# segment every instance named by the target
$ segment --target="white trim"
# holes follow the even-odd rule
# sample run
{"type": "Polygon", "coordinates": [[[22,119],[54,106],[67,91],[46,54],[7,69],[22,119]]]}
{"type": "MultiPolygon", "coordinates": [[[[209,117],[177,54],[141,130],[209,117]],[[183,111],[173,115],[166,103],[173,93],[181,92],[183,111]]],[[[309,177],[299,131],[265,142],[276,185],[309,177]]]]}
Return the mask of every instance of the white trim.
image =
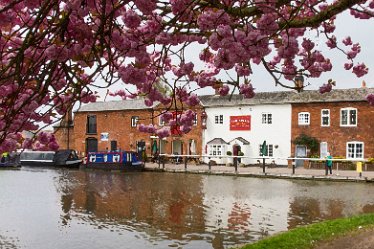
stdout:
{"type": "Polygon", "coordinates": [[[309,112],[299,112],[298,115],[298,125],[310,125],[310,122],[311,116],[309,112]],[[307,119],[306,117],[307,115],[307,119]]]}
{"type": "Polygon", "coordinates": [[[35,159],[37,160],[33,159],[34,160],[30,159],[23,159],[19,161],[24,162],[53,162],[53,160],[41,160],[35,159]]]}
{"type": "Polygon", "coordinates": [[[134,115],[136,116],[131,116],[131,127],[137,127],[137,125],[139,121],[139,116],[138,116],[134,115]]]}
{"type": "Polygon", "coordinates": [[[349,159],[363,159],[364,157],[364,142],[358,141],[350,141],[346,143],[346,158],[349,159]],[[354,144],[353,158],[348,155],[350,154],[349,151],[349,147],[348,145],[350,144],[354,144]],[[362,148],[361,157],[357,157],[357,146],[358,144],[362,145],[362,148]]]}
{"type": "Polygon", "coordinates": [[[341,108],[340,111],[340,126],[343,127],[357,127],[358,119],[358,113],[357,108],[348,107],[346,108],[341,108]],[[351,124],[350,119],[351,111],[355,111],[355,124],[351,124]],[[342,124],[343,118],[343,111],[347,111],[347,124],[342,124]]]}
{"type": "Polygon", "coordinates": [[[273,116],[271,112],[262,112],[261,115],[261,123],[264,124],[272,124],[273,122],[273,117],[271,116],[273,116]],[[269,121],[270,119],[270,123],[269,121]]]}
{"type": "Polygon", "coordinates": [[[164,126],[165,124],[165,120],[164,122],[161,118],[161,116],[157,119],[159,119],[159,124],[160,126],[164,126]]]}
{"type": "Polygon", "coordinates": [[[67,165],[75,164],[80,163],[83,161],[81,160],[72,160],[70,161],[68,160],[64,163],[67,165]]]}
{"type": "Polygon", "coordinates": [[[322,109],[321,112],[321,127],[329,127],[330,125],[330,119],[331,121],[330,114],[330,109],[322,109]],[[323,124],[323,118],[326,117],[328,118],[328,124],[323,124]],[[324,110],[325,111],[329,112],[327,114],[323,114],[324,110]]]}
{"type": "Polygon", "coordinates": [[[322,142],[320,142],[320,158],[325,158],[327,156],[328,148],[328,143],[324,141],[322,142]]]}
{"type": "Polygon", "coordinates": [[[215,115],[214,118],[214,123],[217,124],[223,124],[224,123],[224,119],[222,114],[218,115],[215,115]]]}

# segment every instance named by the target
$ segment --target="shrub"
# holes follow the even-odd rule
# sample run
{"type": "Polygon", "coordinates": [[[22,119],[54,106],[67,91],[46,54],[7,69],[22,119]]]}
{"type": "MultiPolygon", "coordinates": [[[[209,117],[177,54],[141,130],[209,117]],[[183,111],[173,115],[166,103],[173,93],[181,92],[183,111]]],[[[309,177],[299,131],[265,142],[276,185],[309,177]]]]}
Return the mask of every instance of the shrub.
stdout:
{"type": "Polygon", "coordinates": [[[241,151],[239,151],[238,154],[238,156],[244,156],[244,153],[241,151]]]}
{"type": "Polygon", "coordinates": [[[305,134],[301,134],[292,142],[295,144],[301,145],[305,145],[308,149],[309,148],[312,153],[315,152],[317,152],[319,148],[319,143],[318,139],[315,138],[305,134]]]}
{"type": "Polygon", "coordinates": [[[228,156],[232,156],[232,152],[231,151],[227,151],[226,154],[228,156]]]}

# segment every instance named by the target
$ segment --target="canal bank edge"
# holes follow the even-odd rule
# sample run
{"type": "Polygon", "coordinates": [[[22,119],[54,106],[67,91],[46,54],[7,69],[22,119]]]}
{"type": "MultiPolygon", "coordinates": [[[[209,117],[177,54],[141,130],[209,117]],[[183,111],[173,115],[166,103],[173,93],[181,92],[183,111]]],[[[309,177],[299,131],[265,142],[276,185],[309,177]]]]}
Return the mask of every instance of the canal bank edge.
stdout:
{"type": "Polygon", "coordinates": [[[285,174],[260,173],[241,173],[217,171],[207,170],[192,170],[176,169],[148,168],[146,167],[143,171],[158,172],[178,173],[197,174],[213,175],[224,176],[251,177],[260,178],[281,179],[285,179],[308,180],[326,181],[345,182],[359,182],[374,183],[374,178],[362,177],[335,176],[315,176],[311,175],[285,174]]]}

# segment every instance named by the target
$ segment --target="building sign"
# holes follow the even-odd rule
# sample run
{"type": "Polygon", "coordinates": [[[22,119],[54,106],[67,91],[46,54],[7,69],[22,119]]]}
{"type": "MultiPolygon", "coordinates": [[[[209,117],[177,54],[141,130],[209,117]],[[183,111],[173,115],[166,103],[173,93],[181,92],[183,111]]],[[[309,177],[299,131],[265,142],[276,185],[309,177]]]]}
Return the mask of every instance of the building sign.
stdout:
{"type": "Polygon", "coordinates": [[[109,139],[109,133],[105,132],[106,133],[101,133],[100,136],[100,140],[103,141],[108,141],[109,139]]]}
{"type": "Polygon", "coordinates": [[[251,128],[251,116],[249,115],[245,115],[247,116],[230,116],[230,130],[250,130],[251,128]]]}

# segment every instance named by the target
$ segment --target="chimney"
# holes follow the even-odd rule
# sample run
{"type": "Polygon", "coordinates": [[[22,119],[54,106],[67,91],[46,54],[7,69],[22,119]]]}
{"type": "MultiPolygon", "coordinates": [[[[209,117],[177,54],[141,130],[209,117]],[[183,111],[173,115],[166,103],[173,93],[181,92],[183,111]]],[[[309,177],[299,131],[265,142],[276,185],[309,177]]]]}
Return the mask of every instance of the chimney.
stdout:
{"type": "Polygon", "coordinates": [[[213,85],[213,89],[215,90],[215,94],[213,95],[217,96],[220,96],[219,90],[221,86],[221,84],[217,83],[213,85]]]}
{"type": "Polygon", "coordinates": [[[366,88],[366,83],[363,79],[361,88],[366,88]]]}

